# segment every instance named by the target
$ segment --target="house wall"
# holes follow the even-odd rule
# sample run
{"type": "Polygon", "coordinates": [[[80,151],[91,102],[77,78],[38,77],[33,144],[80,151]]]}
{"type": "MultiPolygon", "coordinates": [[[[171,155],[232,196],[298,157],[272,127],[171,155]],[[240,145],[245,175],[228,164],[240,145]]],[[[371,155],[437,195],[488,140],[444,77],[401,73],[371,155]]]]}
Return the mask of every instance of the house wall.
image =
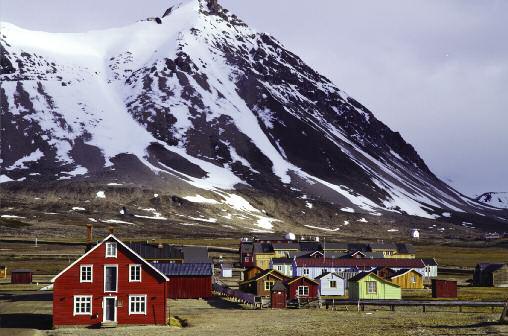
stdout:
{"type": "Polygon", "coordinates": [[[103,320],[103,297],[108,296],[114,296],[118,297],[117,324],[165,324],[168,315],[166,302],[168,287],[167,283],[164,279],[154,275],[151,269],[133,257],[118,243],[117,248],[117,258],[105,258],[105,244],[102,244],[79,262],[57,278],[54,283],[53,302],[53,323],[55,327],[69,325],[100,325],[103,320]],[[104,265],[118,265],[118,278],[117,293],[104,293],[104,265]],[[92,295],[92,315],[80,315],[74,316],[74,295],[92,295]],[[147,295],[146,314],[129,315],[129,295],[147,295]],[[93,265],[93,283],[80,283],[80,265],[93,265]],[[141,282],[129,282],[129,264],[142,264],[141,282]]]}
{"type": "Polygon", "coordinates": [[[367,276],[359,281],[350,283],[349,288],[349,297],[354,300],[360,299],[373,300],[401,300],[401,289],[394,285],[380,281],[376,278],[371,276],[367,276]],[[369,294],[367,291],[367,281],[373,281],[377,282],[377,293],[373,294],[369,294]]]}
{"type": "Polygon", "coordinates": [[[170,277],[168,297],[172,299],[197,299],[202,298],[204,299],[212,297],[212,280],[211,276],[173,276],[170,277]]]}
{"type": "Polygon", "coordinates": [[[303,267],[299,266],[297,267],[296,268],[296,274],[293,274],[293,276],[306,276],[310,278],[314,279],[324,273],[323,270],[326,272],[334,273],[345,272],[351,269],[347,267],[303,267]],[[309,274],[304,274],[304,269],[308,269],[309,270],[309,274]]]}
{"type": "Polygon", "coordinates": [[[390,255],[384,254],[384,257],[387,258],[405,259],[414,259],[417,257],[413,254],[402,254],[396,253],[392,255],[390,255]]]}
{"type": "Polygon", "coordinates": [[[288,296],[289,300],[293,300],[298,298],[298,287],[301,286],[308,286],[309,288],[309,294],[307,298],[314,299],[312,298],[317,298],[319,295],[319,285],[307,279],[303,278],[302,278],[295,281],[288,285],[288,296]]]}
{"type": "Polygon", "coordinates": [[[255,265],[263,269],[269,269],[271,259],[274,258],[274,254],[272,253],[270,254],[256,254],[255,257],[255,265]]]}
{"type": "Polygon", "coordinates": [[[7,269],[6,267],[2,267],[1,269],[0,267],[0,278],[5,279],[7,276],[7,269]]]}
{"type": "Polygon", "coordinates": [[[390,279],[391,282],[399,286],[403,289],[422,289],[424,288],[423,279],[422,275],[419,273],[415,271],[411,271],[403,275],[396,277],[390,279]],[[414,283],[411,281],[413,276],[414,277],[416,282],[414,283]]]}
{"type": "Polygon", "coordinates": [[[508,265],[504,266],[498,270],[492,273],[492,277],[493,281],[492,282],[494,287],[508,287],[508,265]]]}
{"type": "Polygon", "coordinates": [[[438,266],[427,266],[427,268],[425,268],[423,273],[424,277],[430,278],[434,278],[438,276],[438,266]]]}
{"type": "Polygon", "coordinates": [[[338,276],[334,274],[330,274],[324,277],[323,277],[318,280],[320,284],[319,285],[320,295],[323,296],[341,296],[345,295],[345,283],[344,279],[343,279],[338,276]],[[334,288],[330,287],[330,281],[335,281],[336,283],[336,288],[334,288]]]}
{"type": "Polygon", "coordinates": [[[292,271],[292,266],[289,264],[282,264],[272,265],[271,263],[270,268],[276,270],[285,275],[289,277],[291,277],[293,276],[292,271]]]}
{"type": "Polygon", "coordinates": [[[256,295],[259,296],[269,297],[271,295],[271,291],[269,290],[265,290],[265,282],[270,281],[271,281],[275,284],[276,282],[281,280],[281,279],[270,274],[268,274],[268,275],[260,279],[256,282],[256,295]]]}
{"type": "Polygon", "coordinates": [[[32,273],[28,272],[17,272],[15,273],[11,273],[11,283],[14,284],[31,284],[32,282],[32,273]]]}

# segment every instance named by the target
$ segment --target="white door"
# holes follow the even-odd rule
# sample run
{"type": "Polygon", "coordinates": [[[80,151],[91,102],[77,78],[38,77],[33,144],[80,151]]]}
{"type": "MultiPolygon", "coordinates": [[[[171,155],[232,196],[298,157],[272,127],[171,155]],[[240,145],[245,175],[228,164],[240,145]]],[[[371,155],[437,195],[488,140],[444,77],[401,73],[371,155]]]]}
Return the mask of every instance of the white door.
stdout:
{"type": "Polygon", "coordinates": [[[117,297],[104,297],[103,307],[103,322],[116,322],[117,320],[117,297]]]}

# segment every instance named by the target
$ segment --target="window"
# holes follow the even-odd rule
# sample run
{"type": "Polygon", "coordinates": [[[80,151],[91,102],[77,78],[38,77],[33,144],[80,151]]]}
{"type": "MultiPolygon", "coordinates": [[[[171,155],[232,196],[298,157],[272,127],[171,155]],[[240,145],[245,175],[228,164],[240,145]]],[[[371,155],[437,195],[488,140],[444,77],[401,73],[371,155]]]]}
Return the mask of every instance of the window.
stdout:
{"type": "Polygon", "coordinates": [[[410,282],[414,284],[416,283],[416,276],[412,275],[410,278],[410,282]]]}
{"type": "Polygon", "coordinates": [[[91,283],[93,278],[93,266],[91,265],[81,265],[80,268],[80,281],[81,283],[85,283],[87,282],[91,283]]]}
{"type": "Polygon", "coordinates": [[[271,290],[274,285],[274,281],[266,281],[265,280],[264,285],[265,290],[271,290]]]}
{"type": "Polygon", "coordinates": [[[74,315],[92,315],[92,296],[74,296],[74,315]]]}
{"type": "Polygon", "coordinates": [[[322,274],[323,274],[327,273],[327,269],[322,269],[322,274]]]}
{"type": "Polygon", "coordinates": [[[299,286],[298,289],[298,296],[308,296],[309,294],[309,287],[307,286],[299,286]]]}
{"type": "Polygon", "coordinates": [[[141,282],[141,265],[130,265],[129,268],[129,282],[141,282]]]}
{"type": "Polygon", "coordinates": [[[282,271],[283,269],[282,265],[277,265],[277,271],[283,272],[282,271]]]}
{"type": "Polygon", "coordinates": [[[425,266],[425,272],[426,274],[430,274],[431,270],[431,267],[429,266],[425,266]]]}
{"type": "Polygon", "coordinates": [[[304,268],[303,271],[303,275],[309,275],[310,274],[310,270],[308,268],[304,268]]]}
{"type": "Polygon", "coordinates": [[[116,258],[117,256],[117,246],[116,242],[106,242],[106,257],[112,257],[116,258]]]}
{"type": "Polygon", "coordinates": [[[105,292],[117,292],[118,276],[117,278],[118,269],[116,265],[106,265],[104,268],[104,288],[105,292]]]}
{"type": "Polygon", "coordinates": [[[374,281],[367,281],[366,283],[367,289],[367,293],[370,294],[377,294],[377,283],[374,281]]]}
{"type": "Polygon", "coordinates": [[[146,314],[146,295],[130,295],[129,298],[129,314],[146,314]]]}
{"type": "Polygon", "coordinates": [[[335,281],[330,281],[329,283],[329,287],[332,288],[337,288],[337,282],[335,281]]]}

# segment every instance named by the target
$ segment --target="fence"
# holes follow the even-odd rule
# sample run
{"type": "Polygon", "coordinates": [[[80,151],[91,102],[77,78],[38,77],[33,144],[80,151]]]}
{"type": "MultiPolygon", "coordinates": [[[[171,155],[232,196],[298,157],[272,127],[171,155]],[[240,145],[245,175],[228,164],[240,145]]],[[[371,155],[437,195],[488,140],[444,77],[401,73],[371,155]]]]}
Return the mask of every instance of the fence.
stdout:
{"type": "Polygon", "coordinates": [[[255,295],[248,293],[243,292],[239,290],[229,288],[228,286],[219,284],[217,283],[213,283],[212,286],[213,291],[219,295],[235,299],[243,303],[248,304],[254,305],[255,303],[255,295]]]}

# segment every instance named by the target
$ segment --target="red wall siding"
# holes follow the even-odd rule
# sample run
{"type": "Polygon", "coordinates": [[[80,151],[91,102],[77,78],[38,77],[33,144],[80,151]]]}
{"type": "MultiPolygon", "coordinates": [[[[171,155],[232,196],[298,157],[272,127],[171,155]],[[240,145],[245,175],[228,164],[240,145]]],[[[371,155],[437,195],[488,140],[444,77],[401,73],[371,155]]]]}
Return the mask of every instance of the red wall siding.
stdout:
{"type": "Polygon", "coordinates": [[[117,324],[165,324],[168,315],[166,299],[168,287],[167,282],[148,267],[132,256],[118,243],[117,258],[105,258],[105,244],[103,244],[55,280],[53,300],[53,322],[54,326],[73,325],[96,325],[101,323],[103,319],[103,298],[111,293],[104,293],[104,265],[118,265],[118,292],[110,294],[118,298],[117,324]],[[73,295],[93,295],[92,302],[92,316],[73,316],[73,295]],[[129,295],[147,295],[146,315],[129,315],[129,295]],[[80,283],[80,265],[93,265],[93,283],[80,283]],[[142,264],[141,282],[129,282],[129,264],[142,264]]]}
{"type": "Polygon", "coordinates": [[[211,276],[177,276],[173,277],[170,277],[169,294],[169,298],[174,299],[185,299],[210,298],[212,295],[212,281],[211,276]]]}
{"type": "Polygon", "coordinates": [[[315,283],[306,278],[302,278],[298,280],[289,284],[288,296],[290,300],[297,299],[298,287],[301,286],[308,286],[309,288],[309,294],[308,298],[314,298],[318,297],[318,284],[315,283]]]}

